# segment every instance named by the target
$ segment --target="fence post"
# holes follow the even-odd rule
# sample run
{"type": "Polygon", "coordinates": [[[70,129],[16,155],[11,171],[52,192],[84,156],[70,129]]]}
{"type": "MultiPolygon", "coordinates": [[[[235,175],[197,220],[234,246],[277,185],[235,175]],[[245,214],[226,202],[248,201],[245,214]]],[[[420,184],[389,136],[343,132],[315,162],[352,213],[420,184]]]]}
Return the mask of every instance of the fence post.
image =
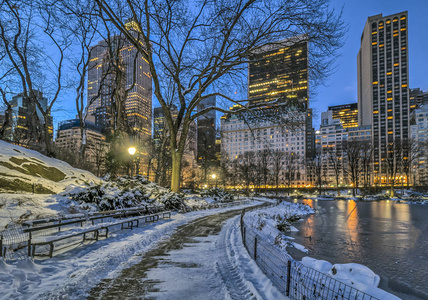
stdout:
{"type": "Polygon", "coordinates": [[[291,275],[291,261],[289,258],[287,261],[287,270],[286,287],[286,295],[288,298],[290,291],[291,275]]]}
{"type": "Polygon", "coordinates": [[[255,236],[254,247],[254,259],[256,262],[257,254],[257,236],[255,236]]]}
{"type": "Polygon", "coordinates": [[[246,227],[243,227],[243,236],[242,237],[244,246],[247,250],[246,239],[246,227]]]}
{"type": "Polygon", "coordinates": [[[3,257],[3,237],[4,236],[0,235],[0,257],[3,257]]]}
{"type": "Polygon", "coordinates": [[[28,256],[31,257],[31,240],[32,236],[31,231],[29,231],[29,235],[28,246],[28,256]]]}

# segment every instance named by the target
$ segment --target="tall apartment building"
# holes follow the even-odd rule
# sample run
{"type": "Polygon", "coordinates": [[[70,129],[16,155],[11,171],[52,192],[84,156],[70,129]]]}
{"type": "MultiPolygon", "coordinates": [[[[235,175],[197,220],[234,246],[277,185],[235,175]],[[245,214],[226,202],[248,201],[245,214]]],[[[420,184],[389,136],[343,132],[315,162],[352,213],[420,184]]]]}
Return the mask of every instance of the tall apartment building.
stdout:
{"type": "MultiPolygon", "coordinates": [[[[130,43],[126,38],[121,35],[116,35],[100,42],[91,48],[90,55],[90,62],[88,68],[88,94],[87,98],[88,114],[96,116],[96,124],[105,128],[111,127],[113,123],[118,121],[113,119],[113,111],[123,110],[126,112],[123,115],[128,125],[136,134],[137,138],[144,140],[151,136],[152,127],[152,81],[148,62],[138,53],[137,48],[130,43]],[[113,90],[116,92],[113,98],[113,90]]],[[[133,22],[125,24],[134,38],[138,38],[138,32],[137,28],[133,22]]]]}
{"type": "Polygon", "coordinates": [[[353,103],[349,104],[339,105],[333,106],[329,106],[327,110],[332,112],[332,118],[340,120],[341,125],[342,124],[343,128],[348,128],[357,127],[358,125],[358,104],[356,103],[353,103]]]}
{"type": "Polygon", "coordinates": [[[377,15],[369,17],[366,22],[361,39],[361,46],[357,57],[358,69],[358,109],[360,125],[372,125],[372,139],[373,147],[375,183],[379,182],[380,175],[387,175],[386,161],[387,157],[387,145],[397,140],[409,139],[410,131],[409,117],[408,36],[408,30],[407,11],[387,16],[377,15]]]}

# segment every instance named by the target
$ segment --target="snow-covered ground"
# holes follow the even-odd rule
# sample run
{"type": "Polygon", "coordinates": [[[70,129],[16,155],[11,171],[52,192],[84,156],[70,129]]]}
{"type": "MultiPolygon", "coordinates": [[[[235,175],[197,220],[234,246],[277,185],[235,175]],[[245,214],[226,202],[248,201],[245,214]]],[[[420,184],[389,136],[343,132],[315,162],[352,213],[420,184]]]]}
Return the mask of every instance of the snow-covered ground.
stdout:
{"type": "MultiPolygon", "coordinates": [[[[171,220],[162,220],[157,223],[132,230],[113,233],[109,238],[95,242],[88,242],[75,244],[73,249],[65,248],[56,250],[55,255],[52,259],[42,260],[26,260],[9,263],[0,260],[0,299],[41,299],[52,298],[57,299],[61,298],[80,299],[85,297],[88,291],[103,279],[117,276],[121,270],[138,262],[140,258],[137,256],[153,248],[159,242],[169,237],[176,228],[198,218],[209,215],[250,206],[244,205],[232,207],[192,212],[185,214],[173,214],[171,220]]],[[[250,205],[260,204],[260,202],[252,202],[250,205]]]]}
{"type": "MultiPolygon", "coordinates": [[[[294,242],[292,237],[287,236],[286,232],[298,230],[291,225],[293,221],[297,221],[304,216],[315,212],[307,205],[296,203],[283,202],[276,206],[260,209],[245,214],[244,222],[247,226],[255,231],[264,241],[268,241],[271,245],[287,253],[286,248],[293,247],[303,252],[308,253],[307,249],[303,246],[294,242]]],[[[389,299],[394,300],[399,298],[383,290],[377,288],[380,282],[380,277],[367,267],[362,265],[353,263],[333,265],[329,262],[308,257],[304,257],[301,262],[304,265],[316,270],[344,283],[379,299],[389,299]]]]}

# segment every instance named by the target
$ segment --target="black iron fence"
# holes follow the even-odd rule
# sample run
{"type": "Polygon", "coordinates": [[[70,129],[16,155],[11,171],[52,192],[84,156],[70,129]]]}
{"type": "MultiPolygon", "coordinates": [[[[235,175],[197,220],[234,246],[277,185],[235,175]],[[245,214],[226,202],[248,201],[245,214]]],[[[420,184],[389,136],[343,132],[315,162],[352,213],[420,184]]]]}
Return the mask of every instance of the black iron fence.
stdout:
{"type": "Polygon", "coordinates": [[[301,300],[379,300],[379,299],[331,277],[312,268],[308,267],[297,261],[276,246],[265,240],[258,234],[256,230],[246,225],[243,218],[244,214],[241,215],[241,231],[243,243],[249,254],[255,261],[259,267],[272,282],[280,292],[292,299],[301,300]]]}

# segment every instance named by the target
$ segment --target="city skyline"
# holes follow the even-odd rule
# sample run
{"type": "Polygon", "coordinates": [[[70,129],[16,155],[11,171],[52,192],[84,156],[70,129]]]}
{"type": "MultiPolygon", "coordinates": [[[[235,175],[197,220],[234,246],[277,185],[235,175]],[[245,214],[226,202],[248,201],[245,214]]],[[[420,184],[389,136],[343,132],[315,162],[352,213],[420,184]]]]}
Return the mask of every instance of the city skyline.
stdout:
{"type": "Polygon", "coordinates": [[[405,2],[393,0],[391,1],[377,1],[375,2],[367,0],[357,1],[331,0],[332,8],[339,10],[343,7],[343,17],[348,26],[345,43],[340,51],[341,55],[337,60],[336,65],[336,72],[329,77],[326,81],[325,86],[320,86],[316,88],[317,94],[310,99],[311,106],[314,110],[314,128],[318,128],[321,121],[321,113],[327,110],[329,106],[353,103],[357,103],[357,56],[361,41],[361,37],[367,18],[381,13],[385,16],[405,11],[407,11],[409,20],[408,24],[409,30],[408,34],[409,56],[409,88],[420,88],[425,91],[428,90],[428,76],[426,75],[428,68],[428,61],[425,54],[428,46],[428,39],[421,38],[428,25],[424,21],[425,17],[425,13],[428,9],[428,3],[416,0],[410,0],[405,2]]]}
{"type": "MultiPolygon", "coordinates": [[[[410,0],[404,3],[396,0],[390,1],[383,0],[373,3],[368,0],[356,1],[332,0],[330,7],[339,10],[343,9],[343,18],[349,29],[345,36],[344,46],[339,50],[340,55],[336,62],[335,72],[326,79],[325,85],[316,87],[312,86],[311,91],[316,91],[315,95],[310,96],[310,106],[313,110],[313,126],[316,130],[321,122],[321,113],[327,110],[329,106],[353,103],[357,103],[357,55],[360,44],[361,33],[368,17],[378,14],[388,15],[408,10],[409,22],[409,88],[419,88],[424,91],[428,91],[428,78],[425,74],[428,67],[428,61],[425,54],[428,43],[428,39],[420,39],[427,26],[424,20],[424,13],[428,8],[428,2],[424,3],[418,0],[410,0]]],[[[52,113],[55,131],[60,121],[75,118],[74,92],[70,91],[63,93],[52,113]]],[[[153,96],[153,108],[160,106],[153,96]]]]}

